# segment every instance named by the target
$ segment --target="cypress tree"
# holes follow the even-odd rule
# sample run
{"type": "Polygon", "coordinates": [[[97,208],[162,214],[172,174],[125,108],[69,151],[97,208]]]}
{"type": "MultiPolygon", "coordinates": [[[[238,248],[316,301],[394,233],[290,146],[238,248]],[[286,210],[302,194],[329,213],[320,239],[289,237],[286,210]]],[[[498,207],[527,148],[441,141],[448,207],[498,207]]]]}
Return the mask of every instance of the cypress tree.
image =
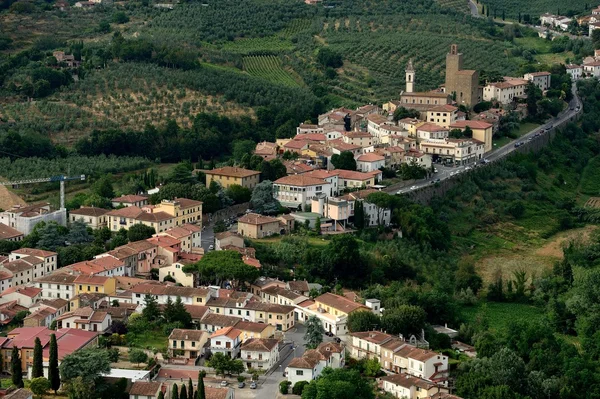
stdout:
{"type": "Polygon", "coordinates": [[[160,390],[158,397],[158,399],[165,399],[164,396],[163,392],[161,391],[160,390]]]}
{"type": "Polygon", "coordinates": [[[23,388],[24,387],[22,370],[22,366],[19,349],[15,346],[13,346],[11,357],[11,365],[12,381],[13,385],[19,388],[23,388]]]}
{"type": "Polygon", "coordinates": [[[183,383],[181,389],[179,399],[188,399],[187,390],[185,383],[184,385],[183,383]]]}
{"type": "Polygon", "coordinates": [[[190,378],[188,380],[188,398],[190,399],[194,399],[194,394],[193,383],[190,376],[190,378]]]}
{"type": "Polygon", "coordinates": [[[179,392],[177,384],[175,384],[177,383],[173,384],[172,391],[171,399],[179,399],[179,392]]]}
{"type": "Polygon", "coordinates": [[[43,366],[42,351],[42,347],[40,339],[36,337],[34,345],[33,357],[32,374],[32,378],[43,377],[43,366]]]}
{"type": "Polygon", "coordinates": [[[205,375],[205,373],[203,370],[199,372],[198,379],[198,383],[197,390],[196,399],[206,399],[206,395],[205,390],[204,383],[203,379],[205,375]]]}
{"type": "Polygon", "coordinates": [[[522,19],[520,11],[518,14],[518,22],[521,23],[522,19]]]}
{"type": "Polygon", "coordinates": [[[49,379],[51,387],[56,393],[60,386],[60,374],[58,366],[58,353],[57,342],[55,334],[51,334],[50,338],[49,359],[49,379]]]}
{"type": "Polygon", "coordinates": [[[504,22],[505,18],[505,12],[503,9],[502,14],[502,19],[504,22]]]}

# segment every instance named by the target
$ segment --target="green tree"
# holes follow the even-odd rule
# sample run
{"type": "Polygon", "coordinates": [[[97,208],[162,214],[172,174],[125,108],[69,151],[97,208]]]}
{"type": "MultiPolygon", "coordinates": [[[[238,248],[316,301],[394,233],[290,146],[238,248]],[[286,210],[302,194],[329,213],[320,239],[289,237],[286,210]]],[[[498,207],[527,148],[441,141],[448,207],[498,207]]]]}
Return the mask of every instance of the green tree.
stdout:
{"type": "Polygon", "coordinates": [[[189,162],[180,162],[172,170],[167,178],[168,183],[173,183],[188,184],[193,182],[193,175],[192,177],[193,165],[189,162]]]}
{"type": "Polygon", "coordinates": [[[183,328],[187,328],[191,326],[192,322],[192,318],[190,314],[187,310],[180,296],[177,296],[175,303],[173,305],[173,312],[171,317],[174,322],[178,322],[183,328]]]}
{"type": "Polygon", "coordinates": [[[251,140],[235,140],[232,144],[232,155],[235,161],[239,163],[242,159],[244,155],[253,153],[256,146],[255,142],[251,140]]]}
{"type": "Polygon", "coordinates": [[[152,322],[158,320],[161,314],[160,310],[158,306],[158,302],[156,298],[152,295],[146,294],[144,297],[144,308],[142,311],[142,315],[144,319],[148,322],[152,322]]]}
{"type": "Polygon", "coordinates": [[[246,187],[241,186],[236,184],[232,184],[225,191],[227,196],[233,200],[237,204],[248,202],[250,201],[252,195],[252,191],[246,187]]]}
{"type": "Polygon", "coordinates": [[[317,399],[322,398],[335,399],[359,398],[364,399],[375,399],[374,391],[370,383],[365,379],[361,377],[359,372],[355,370],[345,369],[337,369],[325,368],[322,373],[320,378],[312,381],[303,388],[302,399],[317,399]]]}
{"type": "Polygon", "coordinates": [[[59,247],[64,246],[65,244],[67,230],[65,227],[61,226],[54,222],[47,222],[39,231],[39,239],[37,243],[37,247],[43,249],[47,250],[54,251],[59,247]]]}
{"type": "Polygon", "coordinates": [[[70,224],[69,232],[67,236],[67,241],[71,244],[82,244],[89,243],[93,241],[93,237],[88,231],[87,225],[80,220],[78,220],[70,224]]]}
{"type": "Polygon", "coordinates": [[[305,331],[304,339],[306,348],[310,349],[314,349],[323,342],[323,335],[325,332],[321,320],[315,315],[308,317],[305,323],[306,333],[305,331]]]}
{"type": "Polygon", "coordinates": [[[357,312],[352,312],[348,317],[348,328],[350,332],[357,332],[375,330],[379,330],[381,327],[381,318],[375,314],[369,311],[361,311],[357,312]]]}
{"type": "Polygon", "coordinates": [[[192,377],[188,378],[188,395],[190,399],[195,399],[194,391],[193,387],[193,383],[191,378],[192,377]]]}
{"type": "Polygon", "coordinates": [[[148,356],[144,351],[140,349],[135,349],[133,348],[129,350],[129,360],[131,363],[135,363],[139,366],[140,363],[144,363],[148,361],[148,356]]]}
{"type": "Polygon", "coordinates": [[[178,387],[176,383],[174,383],[172,387],[172,390],[171,399],[179,399],[179,391],[178,387]]]}
{"type": "Polygon", "coordinates": [[[592,43],[595,49],[600,49],[600,30],[596,29],[595,28],[592,32],[592,36],[591,37],[592,43]]]}
{"type": "Polygon", "coordinates": [[[331,157],[331,162],[335,169],[341,169],[355,171],[357,166],[356,161],[352,152],[348,151],[342,151],[339,155],[334,153],[331,157]]]}
{"type": "Polygon", "coordinates": [[[115,197],[114,190],[112,184],[112,176],[108,175],[104,175],[93,183],[92,188],[92,192],[102,198],[107,198],[111,199],[115,197]]]}
{"type": "Polygon", "coordinates": [[[411,118],[416,119],[420,118],[420,112],[414,109],[407,109],[404,107],[397,107],[393,114],[393,118],[396,122],[402,119],[407,118],[411,118]]]}
{"type": "Polygon", "coordinates": [[[179,398],[182,399],[188,399],[186,384],[182,384],[179,398]]]}
{"type": "Polygon", "coordinates": [[[184,267],[184,273],[197,272],[201,283],[214,284],[220,285],[224,281],[233,281],[233,288],[244,285],[244,283],[253,281],[260,276],[260,272],[256,268],[245,264],[239,252],[228,250],[222,251],[211,251],[204,255],[200,261],[195,264],[184,267]]]}
{"type": "Polygon", "coordinates": [[[134,242],[138,241],[145,240],[152,237],[156,232],[154,228],[140,223],[132,226],[128,229],[127,234],[128,239],[130,242],[134,242]]]}
{"type": "Polygon", "coordinates": [[[287,395],[289,392],[289,388],[291,384],[292,383],[286,380],[284,380],[279,383],[279,392],[284,395],[287,395]]]}
{"type": "Polygon", "coordinates": [[[364,210],[364,206],[363,201],[355,201],[354,220],[354,225],[358,230],[362,230],[365,226],[365,220],[366,216],[364,210]]]}
{"type": "Polygon", "coordinates": [[[108,21],[104,20],[100,22],[98,26],[98,32],[103,33],[109,33],[111,29],[110,24],[108,21]]]}
{"type": "Polygon", "coordinates": [[[231,361],[231,358],[227,355],[221,352],[217,352],[206,362],[207,366],[214,369],[216,375],[221,375],[224,377],[229,370],[231,361]]]}
{"type": "Polygon", "coordinates": [[[379,359],[373,358],[371,359],[367,359],[365,362],[364,367],[365,371],[364,372],[365,376],[370,377],[376,377],[381,371],[381,365],[378,360],[379,359]]]}
{"type": "Polygon", "coordinates": [[[315,231],[317,234],[321,234],[321,221],[320,217],[317,217],[315,223],[315,231]]]}
{"type": "Polygon", "coordinates": [[[164,394],[162,391],[160,391],[158,397],[158,399],[165,399],[164,394]]]}
{"type": "Polygon", "coordinates": [[[196,395],[196,399],[206,399],[206,395],[204,383],[205,372],[202,369],[198,374],[197,390],[196,395]]]}
{"type": "Polygon", "coordinates": [[[60,365],[60,371],[62,380],[71,380],[80,377],[86,382],[93,381],[102,374],[110,373],[110,359],[106,350],[99,350],[95,348],[89,348],[76,351],[64,357],[60,365]]]}
{"type": "Polygon", "coordinates": [[[309,382],[307,381],[299,381],[295,383],[292,388],[292,393],[295,395],[302,395],[302,393],[304,389],[305,386],[309,384],[309,382]]]}
{"type": "Polygon", "coordinates": [[[251,196],[251,206],[253,210],[257,213],[262,214],[274,214],[278,212],[280,208],[280,204],[273,196],[272,181],[266,180],[255,186],[251,196]]]}
{"type": "Polygon", "coordinates": [[[129,22],[129,18],[124,12],[120,11],[119,12],[115,12],[112,17],[112,21],[115,23],[119,24],[123,24],[129,22]]]}
{"type": "Polygon", "coordinates": [[[343,65],[343,60],[341,55],[328,47],[324,47],[318,50],[317,56],[317,60],[321,65],[325,67],[338,68],[343,65]]]}
{"type": "Polygon", "coordinates": [[[34,342],[33,360],[32,371],[32,378],[43,377],[44,373],[43,372],[43,350],[40,339],[37,336],[34,342]]]}
{"type": "Polygon", "coordinates": [[[55,334],[51,334],[50,338],[49,357],[49,369],[48,374],[51,387],[56,393],[60,386],[60,377],[58,361],[58,349],[57,342],[55,334]]]}
{"type": "Polygon", "coordinates": [[[47,378],[41,377],[36,377],[31,380],[29,388],[34,394],[41,398],[45,395],[50,388],[50,383],[47,378]]]}
{"type": "Polygon", "coordinates": [[[405,336],[416,335],[420,334],[422,328],[424,328],[426,320],[426,314],[422,307],[410,305],[401,305],[395,308],[386,310],[382,318],[382,325],[384,330],[391,334],[397,334],[401,333],[405,336]]]}
{"type": "Polygon", "coordinates": [[[22,366],[19,348],[14,345],[11,354],[11,364],[12,384],[17,387],[21,388],[24,387],[22,366]]]}

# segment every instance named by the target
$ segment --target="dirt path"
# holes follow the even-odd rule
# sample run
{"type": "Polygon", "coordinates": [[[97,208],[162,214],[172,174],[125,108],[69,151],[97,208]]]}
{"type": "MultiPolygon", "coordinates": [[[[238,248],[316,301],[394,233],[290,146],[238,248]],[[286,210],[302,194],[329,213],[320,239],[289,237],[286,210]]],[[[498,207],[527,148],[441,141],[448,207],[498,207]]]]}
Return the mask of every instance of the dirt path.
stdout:
{"type": "MultiPolygon", "coordinates": [[[[25,201],[17,195],[9,190],[6,186],[0,186],[0,209],[6,210],[11,208],[15,205],[19,204],[20,205],[26,205],[25,201]]],[[[1,177],[0,177],[0,180],[7,180],[1,177]]]]}

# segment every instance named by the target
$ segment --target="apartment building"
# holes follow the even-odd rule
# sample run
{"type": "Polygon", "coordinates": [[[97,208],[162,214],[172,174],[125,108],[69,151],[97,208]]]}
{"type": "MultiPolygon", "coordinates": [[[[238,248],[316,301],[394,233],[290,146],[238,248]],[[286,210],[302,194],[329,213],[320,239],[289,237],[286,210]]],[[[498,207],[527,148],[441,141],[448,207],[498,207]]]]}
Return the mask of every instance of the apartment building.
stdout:
{"type": "Polygon", "coordinates": [[[284,206],[291,208],[298,208],[310,204],[311,198],[318,194],[331,192],[331,184],[324,180],[303,174],[297,175],[286,176],[276,180],[273,184],[273,196],[284,206]]]}
{"type": "Polygon", "coordinates": [[[169,355],[173,357],[189,359],[195,360],[204,353],[204,347],[210,338],[210,334],[206,331],[185,329],[173,329],[168,338],[168,347],[169,355]]]}
{"type": "Polygon", "coordinates": [[[354,302],[342,296],[331,293],[326,293],[321,295],[313,300],[309,300],[302,302],[297,305],[298,321],[303,323],[311,316],[317,316],[322,323],[325,331],[330,332],[336,335],[342,335],[348,333],[347,324],[347,319],[349,314],[358,311],[372,311],[369,308],[359,303],[354,302]]]}
{"type": "Polygon", "coordinates": [[[42,261],[42,263],[34,263],[33,276],[36,278],[52,272],[57,269],[58,254],[56,252],[37,249],[29,248],[21,248],[11,252],[9,255],[9,262],[27,257],[33,257],[42,261]]]}
{"type": "Polygon", "coordinates": [[[243,343],[241,346],[241,356],[240,358],[243,362],[246,369],[264,370],[267,371],[274,367],[279,360],[279,340],[266,338],[251,338],[243,343]]]}
{"type": "Polygon", "coordinates": [[[285,371],[288,380],[292,386],[301,381],[311,381],[317,379],[325,367],[336,368],[341,368],[345,366],[344,346],[333,342],[323,342],[315,349],[306,350],[301,357],[297,357],[291,360],[285,371]]]}
{"type": "Polygon", "coordinates": [[[107,226],[107,218],[106,214],[110,211],[102,208],[92,207],[87,207],[81,206],[80,208],[75,210],[69,211],[69,222],[72,223],[79,221],[85,224],[89,227],[93,229],[97,229],[102,228],[107,226]]]}
{"type": "Polygon", "coordinates": [[[232,185],[238,185],[252,190],[260,181],[260,172],[258,171],[250,170],[237,167],[226,166],[225,167],[204,171],[206,178],[206,187],[209,187],[211,182],[215,181],[220,184],[222,188],[227,188],[232,185]]]}

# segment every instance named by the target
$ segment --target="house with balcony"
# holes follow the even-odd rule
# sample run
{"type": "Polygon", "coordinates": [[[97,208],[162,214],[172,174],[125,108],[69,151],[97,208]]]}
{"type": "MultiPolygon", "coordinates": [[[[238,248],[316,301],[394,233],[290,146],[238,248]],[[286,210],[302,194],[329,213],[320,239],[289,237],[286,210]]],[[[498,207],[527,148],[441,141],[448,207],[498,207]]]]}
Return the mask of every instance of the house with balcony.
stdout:
{"type": "Polygon", "coordinates": [[[170,356],[175,357],[195,360],[204,353],[204,348],[210,338],[210,333],[201,330],[181,329],[173,329],[168,339],[168,350],[170,356]]]}
{"type": "Polygon", "coordinates": [[[243,362],[246,369],[269,370],[279,361],[279,340],[267,338],[252,338],[245,341],[241,346],[241,359],[243,362]]]}
{"type": "Polygon", "coordinates": [[[333,368],[341,368],[345,366],[344,345],[332,342],[323,342],[315,349],[306,350],[303,355],[292,359],[286,368],[286,375],[288,380],[292,386],[301,381],[306,381],[310,382],[320,376],[324,368],[328,367],[333,368]]]}
{"type": "Polygon", "coordinates": [[[103,332],[108,330],[112,323],[111,315],[106,312],[93,310],[91,307],[83,307],[73,311],[67,312],[56,319],[57,323],[57,329],[66,328],[71,328],[96,332],[103,332]]]}
{"type": "Polygon", "coordinates": [[[110,211],[102,208],[92,207],[87,207],[81,206],[80,208],[75,210],[69,211],[69,223],[74,223],[78,221],[82,222],[87,226],[93,229],[98,229],[107,226],[107,219],[106,214],[110,211]]]}
{"type": "Polygon", "coordinates": [[[219,353],[223,353],[233,359],[237,358],[241,347],[241,331],[233,327],[226,327],[212,333],[210,337],[210,350],[212,354],[219,353]]]}
{"type": "Polygon", "coordinates": [[[41,262],[32,261],[34,265],[33,274],[33,279],[50,273],[57,269],[58,254],[56,252],[37,249],[29,248],[21,248],[11,252],[9,255],[9,262],[27,257],[32,257],[41,260],[41,262]]]}
{"type": "Polygon", "coordinates": [[[180,251],[189,253],[203,252],[201,242],[201,227],[190,224],[184,224],[157,234],[160,236],[167,236],[180,241],[180,251]]]}
{"type": "Polygon", "coordinates": [[[313,300],[307,300],[298,304],[296,307],[297,316],[300,323],[304,323],[310,316],[317,316],[322,323],[325,331],[333,333],[335,335],[343,335],[348,332],[347,325],[348,314],[358,311],[372,311],[367,307],[359,303],[350,300],[342,296],[331,293],[326,293],[321,295],[313,300]]]}
{"type": "Polygon", "coordinates": [[[323,193],[331,193],[331,188],[330,183],[322,179],[309,176],[305,173],[300,175],[295,175],[285,176],[276,180],[273,184],[273,196],[284,206],[296,209],[309,205],[312,198],[316,195],[323,193]]]}
{"type": "Polygon", "coordinates": [[[387,375],[381,378],[383,391],[390,393],[394,398],[417,399],[427,399],[432,398],[437,394],[448,394],[449,390],[447,388],[431,382],[411,375],[409,374],[402,373],[398,374],[387,375]]]}

